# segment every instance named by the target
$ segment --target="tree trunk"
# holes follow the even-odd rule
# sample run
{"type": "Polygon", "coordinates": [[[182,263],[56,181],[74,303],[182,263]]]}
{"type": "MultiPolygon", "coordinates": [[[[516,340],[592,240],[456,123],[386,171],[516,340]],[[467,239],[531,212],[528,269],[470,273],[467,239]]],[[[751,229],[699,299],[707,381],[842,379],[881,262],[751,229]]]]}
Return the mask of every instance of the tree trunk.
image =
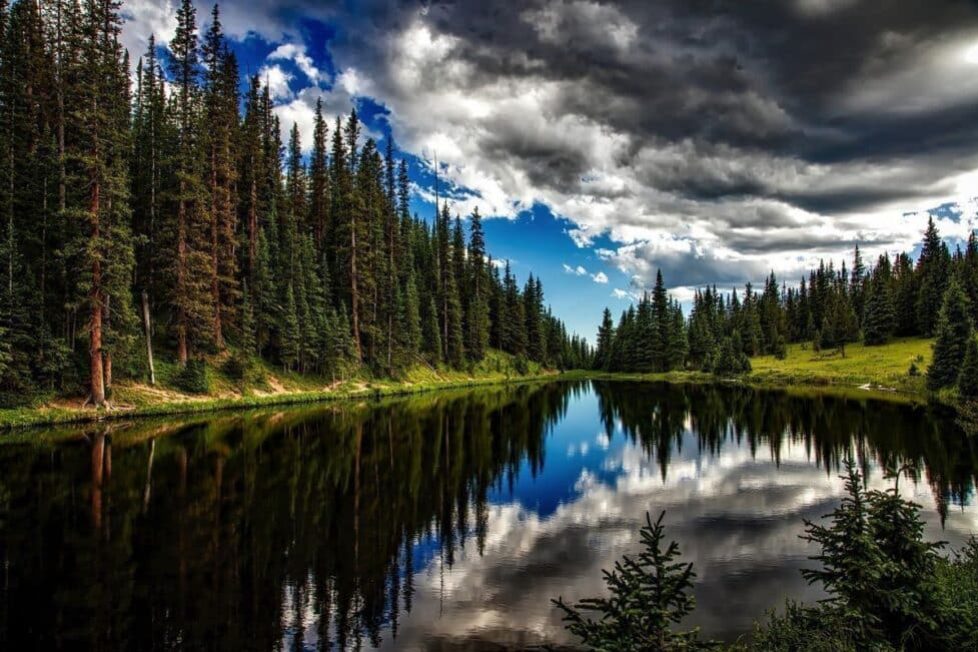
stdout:
{"type": "MultiPolygon", "coordinates": [[[[151,291],[155,291],[155,257],[156,253],[155,244],[156,198],[157,171],[156,160],[156,116],[153,103],[151,100],[150,109],[150,191],[148,250],[148,269],[147,278],[144,284],[151,291]]],[[[147,292],[143,290],[144,311],[148,311],[147,292]]],[[[150,322],[146,319],[147,329],[150,322]]],[[[151,362],[151,380],[152,378],[152,360],[151,362]]],[[[148,338],[151,331],[147,330],[148,338]]],[[[153,359],[150,352],[150,359],[153,359]]]]}
{"type": "MultiPolygon", "coordinates": [[[[104,390],[107,396],[111,396],[112,386],[112,354],[111,349],[103,351],[103,360],[104,390]]],[[[106,295],[104,303],[105,304],[104,317],[104,325],[106,329],[110,328],[111,313],[110,308],[111,295],[106,295]]]]}
{"type": "Polygon", "coordinates": [[[152,334],[148,294],[146,290],[143,290],[141,295],[143,316],[146,339],[146,344],[149,374],[149,381],[151,385],[155,385],[155,370],[153,356],[151,332],[152,334]]]}
{"type": "Polygon", "coordinates": [[[152,474],[155,451],[155,439],[151,439],[147,465],[146,477],[143,495],[143,513],[145,514],[148,509],[150,501],[152,488],[152,474]]]}
{"type": "Polygon", "coordinates": [[[91,478],[92,482],[91,493],[91,502],[93,525],[96,530],[101,529],[102,515],[102,493],[105,447],[105,439],[106,435],[102,432],[97,432],[94,436],[92,447],[91,460],[91,478]]]}
{"type": "MultiPolygon", "coordinates": [[[[93,173],[90,201],[90,212],[92,223],[91,239],[95,244],[96,253],[92,262],[92,275],[90,295],[89,340],[90,368],[90,400],[94,407],[98,408],[105,405],[105,381],[103,363],[102,338],[103,305],[102,294],[102,274],[100,254],[98,251],[101,247],[100,238],[100,180],[96,169],[93,173]]],[[[96,167],[98,159],[98,150],[96,145],[95,154],[96,167]]]]}

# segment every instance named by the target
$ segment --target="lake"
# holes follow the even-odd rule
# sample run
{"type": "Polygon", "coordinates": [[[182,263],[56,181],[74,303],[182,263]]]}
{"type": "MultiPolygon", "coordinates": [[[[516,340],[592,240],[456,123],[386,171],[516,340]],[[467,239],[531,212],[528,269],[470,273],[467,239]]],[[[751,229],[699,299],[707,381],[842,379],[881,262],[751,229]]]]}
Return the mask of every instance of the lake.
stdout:
{"type": "Polygon", "coordinates": [[[439,392],[412,397],[52,429],[0,443],[0,650],[135,650],[502,649],[571,644],[550,601],[560,595],[569,600],[602,593],[601,569],[637,547],[646,512],[666,511],[667,538],[679,540],[685,560],[695,562],[697,610],[691,620],[707,636],[731,641],[750,630],[753,621],[788,598],[815,600],[822,596],[799,573],[815,550],[800,538],[806,519],[817,519],[837,506],[841,496],[840,463],[852,455],[868,475],[870,487],[886,487],[885,468],[902,469],[898,488],[924,508],[928,537],[960,546],[977,527],[978,440],[967,439],[950,419],[925,407],[742,388],[619,382],[556,382],[439,392]]]}

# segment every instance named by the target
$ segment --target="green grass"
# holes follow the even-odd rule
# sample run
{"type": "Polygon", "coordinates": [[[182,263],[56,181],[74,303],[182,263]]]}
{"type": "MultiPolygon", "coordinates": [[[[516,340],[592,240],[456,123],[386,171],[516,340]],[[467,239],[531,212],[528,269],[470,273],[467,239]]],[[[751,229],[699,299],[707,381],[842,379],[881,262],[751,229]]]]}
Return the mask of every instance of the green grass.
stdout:
{"type": "MultiPolygon", "coordinates": [[[[258,360],[260,381],[246,387],[223,374],[221,357],[211,360],[211,395],[195,396],[178,392],[172,383],[178,367],[171,361],[160,361],[157,366],[158,384],[155,388],[136,383],[122,383],[114,389],[113,402],[119,409],[98,411],[56,401],[42,406],[0,410],[0,429],[143,416],[204,413],[208,411],[410,394],[442,389],[556,377],[536,363],[528,363],[522,370],[511,355],[491,350],[483,361],[464,371],[417,364],[394,379],[370,377],[360,374],[339,382],[281,370],[258,360]]],[[[740,382],[760,387],[779,387],[800,395],[830,394],[907,401],[937,400],[954,404],[952,394],[928,395],[924,376],[931,357],[932,339],[902,339],[874,348],[858,344],[847,345],[845,358],[839,352],[814,352],[808,344],[792,344],[783,361],[768,355],[751,359],[753,371],[742,379],[721,380],[709,374],[685,371],[662,374],[607,374],[585,371],[570,372],[560,377],[570,379],[604,378],[692,383],[740,382]],[[911,376],[907,371],[915,361],[921,375],[911,376]]]]}
{"type": "Polygon", "coordinates": [[[925,374],[931,358],[932,339],[899,339],[882,346],[868,347],[861,344],[847,345],[844,358],[838,351],[814,352],[809,344],[790,344],[785,360],[779,360],[772,356],[751,358],[752,372],[743,377],[726,380],[704,372],[682,371],[651,374],[572,372],[566,376],[572,378],[598,378],[679,383],[733,383],[765,388],[783,388],[793,394],[809,396],[822,395],[883,399],[902,402],[922,402],[935,399],[948,405],[956,402],[952,392],[930,395],[925,386],[925,374]],[[921,375],[911,376],[908,370],[914,361],[921,375]]]}
{"type": "Polygon", "coordinates": [[[932,355],[932,339],[899,339],[882,346],[868,347],[862,344],[846,345],[844,357],[836,351],[816,353],[808,344],[796,344],[789,346],[787,356],[783,361],[770,356],[762,356],[751,360],[753,370],[749,376],[752,381],[764,384],[785,385],[833,385],[855,387],[868,385],[877,390],[889,390],[922,395],[926,393],[924,376],[932,355]],[[908,373],[910,367],[915,361],[921,375],[912,376],[908,373]]]}
{"type": "Polygon", "coordinates": [[[408,369],[398,378],[375,378],[363,373],[337,380],[284,371],[257,359],[259,381],[245,386],[224,374],[222,364],[227,355],[209,359],[211,393],[207,395],[186,394],[176,388],[174,381],[178,368],[172,361],[157,361],[157,386],[131,382],[121,382],[114,388],[111,400],[113,410],[97,410],[81,407],[81,399],[53,401],[43,405],[0,410],[0,430],[48,425],[177,414],[193,414],[230,409],[244,409],[268,406],[405,395],[444,389],[553,378],[556,374],[532,362],[521,365],[509,354],[493,350],[481,362],[464,371],[420,363],[408,369]]]}

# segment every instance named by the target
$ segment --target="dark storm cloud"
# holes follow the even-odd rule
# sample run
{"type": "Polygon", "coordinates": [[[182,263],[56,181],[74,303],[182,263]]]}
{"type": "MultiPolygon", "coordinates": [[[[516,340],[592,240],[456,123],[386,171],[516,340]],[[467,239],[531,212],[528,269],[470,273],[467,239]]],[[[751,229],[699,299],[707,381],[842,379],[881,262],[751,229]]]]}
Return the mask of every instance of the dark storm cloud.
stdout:
{"type": "Polygon", "coordinates": [[[358,91],[388,105],[397,140],[417,154],[434,151],[459,173],[452,181],[474,190],[481,207],[510,215],[539,201],[577,226],[570,231],[582,246],[605,234],[620,248],[615,259],[626,272],[643,277],[660,266],[675,273],[669,284],[687,285],[767,272],[779,254],[783,270],[805,267],[804,253],[838,256],[852,244],[905,248],[917,237],[915,225],[893,226],[902,213],[942,203],[972,190],[958,178],[978,168],[978,49],[978,3],[962,0],[750,0],[620,0],[526,0],[365,1],[354,4],[259,0],[273,25],[288,24],[288,15],[312,16],[338,26],[328,46],[339,70],[355,69],[365,83],[358,91]],[[689,243],[686,251],[656,245],[671,236],[689,243]]]}
{"type": "Polygon", "coordinates": [[[885,247],[892,244],[892,240],[868,238],[854,234],[849,238],[839,238],[833,235],[816,236],[785,231],[766,232],[763,236],[756,231],[733,230],[725,239],[725,245],[742,254],[768,254],[784,251],[840,248],[844,250],[851,250],[857,245],[864,247],[885,247]]]}
{"type": "Polygon", "coordinates": [[[498,120],[490,122],[485,136],[480,139],[480,146],[485,155],[499,159],[513,160],[514,166],[525,170],[533,185],[551,187],[571,193],[578,186],[581,176],[588,170],[588,162],[581,152],[547,140],[537,138],[534,132],[524,124],[498,120]]]}
{"type": "MultiPolygon", "coordinates": [[[[880,79],[904,66],[908,55],[937,43],[978,36],[978,11],[973,3],[920,1],[888,2],[821,0],[732,2],[673,0],[592,5],[581,3],[520,3],[521,11],[510,2],[460,1],[429,4],[425,18],[440,32],[460,39],[453,55],[473,66],[468,80],[475,88],[490,78],[523,77],[574,82],[563,87],[560,98],[567,112],[586,116],[632,137],[634,143],[691,141],[733,147],[730,156],[758,153],[791,157],[811,163],[848,163],[864,161],[883,166],[892,157],[921,159],[932,182],[947,167],[972,169],[978,142],[973,116],[978,105],[973,96],[954,106],[941,105],[909,115],[882,115],[844,110],[839,101],[867,74],[880,79]],[[616,41],[613,30],[630,26],[635,30],[616,41]]],[[[793,199],[764,180],[748,176],[719,181],[691,170],[686,178],[664,178],[662,188],[695,199],[756,195],[793,199]]],[[[799,206],[813,210],[843,211],[901,197],[900,189],[854,191],[816,200],[817,189],[798,194],[799,206]]],[[[527,161],[540,183],[562,187],[583,163],[550,150],[542,165],[527,161]]],[[[380,20],[403,25],[418,8],[407,3],[396,8],[389,5],[373,14],[380,20]]],[[[501,139],[488,145],[516,145],[501,139]]],[[[506,151],[522,157],[517,146],[506,151]]],[[[914,199],[912,187],[901,191],[914,199]]]]}

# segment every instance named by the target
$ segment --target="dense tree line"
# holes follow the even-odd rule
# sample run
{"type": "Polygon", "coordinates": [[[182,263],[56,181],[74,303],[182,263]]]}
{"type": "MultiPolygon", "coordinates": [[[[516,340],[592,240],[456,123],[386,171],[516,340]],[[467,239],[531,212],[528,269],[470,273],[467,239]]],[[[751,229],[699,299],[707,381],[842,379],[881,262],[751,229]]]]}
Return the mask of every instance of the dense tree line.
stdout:
{"type": "Polygon", "coordinates": [[[597,336],[595,368],[614,371],[664,371],[690,369],[732,374],[750,370],[749,358],[758,355],[785,356],[788,343],[810,342],[814,350],[845,352],[847,343],[863,341],[867,346],[882,345],[894,337],[935,337],[935,361],[928,373],[928,386],[935,390],[954,385],[960,380],[967,385],[962,391],[977,395],[971,374],[961,373],[962,366],[978,370],[978,350],[969,355],[973,330],[978,324],[978,239],[972,231],[964,250],[950,251],[931,218],[923,237],[920,254],[915,260],[907,253],[880,256],[874,265],[867,266],[857,245],[850,268],[823,262],[794,288],[780,283],[772,272],[759,292],[748,282],[741,295],[736,289],[727,294],[713,286],[696,290],[689,318],[684,318],[676,302],[667,296],[660,272],[652,293],[622,313],[616,325],[607,308],[597,336]]]}
{"type": "Polygon", "coordinates": [[[151,376],[148,347],[157,342],[184,367],[206,355],[232,348],[243,363],[258,355],[289,370],[335,377],[361,365],[387,376],[421,360],[461,368],[482,359],[490,346],[555,367],[582,366],[589,354],[584,340],[571,337],[545,306],[540,279],[529,278],[522,289],[508,268],[502,279],[486,251],[480,216],[476,212],[464,223],[442,203],[432,224],[409,214],[409,183],[405,161],[396,159],[390,137],[383,151],[373,139],[363,139],[356,111],[330,125],[318,103],[311,154],[304,157],[298,130],[293,126],[285,146],[267,85],[257,75],[248,80],[242,98],[240,68],[224,37],[217,6],[201,34],[192,2],[183,0],[177,12],[177,29],[164,58],[152,37],[131,78],[129,54],[119,45],[120,4],[115,0],[43,0],[0,3],[0,263],[4,277],[0,293],[0,389],[8,396],[87,386],[91,403],[104,404],[116,372],[138,377],[151,376]]]}

